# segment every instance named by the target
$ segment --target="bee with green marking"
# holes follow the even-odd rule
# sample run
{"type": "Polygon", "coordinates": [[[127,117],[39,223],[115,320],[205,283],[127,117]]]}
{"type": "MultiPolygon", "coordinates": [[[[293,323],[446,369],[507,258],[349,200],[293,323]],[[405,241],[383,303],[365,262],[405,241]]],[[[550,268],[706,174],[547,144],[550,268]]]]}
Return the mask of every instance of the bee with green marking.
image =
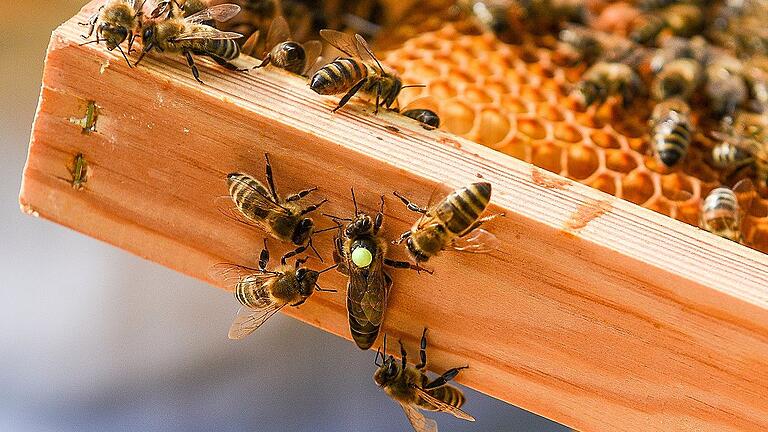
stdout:
{"type": "Polygon", "coordinates": [[[72,187],[76,190],[82,190],[87,180],[88,170],[88,165],[83,153],[79,153],[74,157],[73,166],[70,170],[70,173],[72,177],[72,187]]]}

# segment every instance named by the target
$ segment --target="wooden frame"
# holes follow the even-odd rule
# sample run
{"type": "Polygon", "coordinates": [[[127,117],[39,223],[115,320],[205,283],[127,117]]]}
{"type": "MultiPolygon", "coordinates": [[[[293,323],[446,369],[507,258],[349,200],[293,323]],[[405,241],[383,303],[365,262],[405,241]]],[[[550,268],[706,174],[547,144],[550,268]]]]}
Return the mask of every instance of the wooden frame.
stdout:
{"type": "MultiPolygon", "coordinates": [[[[148,56],[139,68],[129,69],[120,55],[94,45],[79,46],[79,25],[95,7],[91,4],[52,34],[20,199],[22,210],[69,227],[186,274],[207,280],[207,270],[217,262],[255,264],[263,235],[223,217],[214,206],[215,197],[226,194],[225,173],[240,170],[263,177],[263,152],[270,152],[279,189],[284,193],[315,185],[331,201],[323,211],[338,214],[351,213],[349,189],[353,185],[363,209],[374,212],[380,194],[386,196],[385,234],[394,239],[416,219],[390,194],[395,189],[424,204],[434,187],[457,187],[484,177],[494,185],[491,211],[505,211],[507,216],[489,226],[504,243],[493,256],[447,253],[430,263],[436,271],[433,277],[404,270],[392,271],[395,281],[384,329],[414,351],[423,326],[430,327],[430,368],[439,371],[451,366],[470,364],[459,378],[460,383],[580,430],[766,430],[768,423],[768,261],[765,255],[587,187],[544,172],[495,151],[439,131],[427,131],[414,122],[389,112],[373,116],[369,105],[355,101],[334,115],[330,112],[338,99],[316,96],[300,78],[269,68],[248,74],[230,72],[201,59],[202,86],[194,81],[183,58],[148,56]],[[80,191],[72,187],[71,163],[78,152],[88,161],[87,180],[80,191]],[[76,120],[84,115],[89,101],[96,101],[98,117],[94,131],[86,134],[76,120]]],[[[320,279],[323,286],[340,288],[337,294],[317,293],[302,307],[286,313],[348,339],[342,276],[334,273],[320,279]]],[[[330,234],[326,241],[319,235],[317,243],[323,256],[330,257],[330,234]]],[[[393,246],[389,254],[404,259],[404,250],[393,246]]]]}

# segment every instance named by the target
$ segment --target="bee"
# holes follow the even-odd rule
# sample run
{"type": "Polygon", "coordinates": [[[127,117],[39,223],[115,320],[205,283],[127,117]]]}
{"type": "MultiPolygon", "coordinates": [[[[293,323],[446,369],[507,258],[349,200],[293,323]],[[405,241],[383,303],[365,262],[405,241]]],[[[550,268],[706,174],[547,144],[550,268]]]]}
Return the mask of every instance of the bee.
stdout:
{"type": "Polygon", "coordinates": [[[696,36],[689,39],[675,36],[671,36],[664,39],[660,48],[656,50],[650,61],[650,67],[652,72],[657,74],[668,64],[678,59],[692,59],[697,61],[699,65],[708,64],[710,60],[711,50],[708,42],[702,36],[696,36]]]}
{"type": "Polygon", "coordinates": [[[666,24],[665,20],[656,14],[652,13],[645,13],[636,18],[628,35],[631,40],[637,43],[645,45],[652,43],[663,29],[665,28],[666,24]]]}
{"type": "Polygon", "coordinates": [[[741,224],[745,214],[749,211],[754,193],[754,187],[750,179],[743,179],[736,184],[733,189],[721,187],[712,190],[703,201],[701,212],[700,227],[714,234],[736,242],[742,242],[741,224]]]}
{"type": "Polygon", "coordinates": [[[449,384],[460,372],[469,366],[457,367],[450,369],[435,379],[430,379],[426,373],[427,358],[426,353],[427,343],[425,327],[421,338],[419,354],[420,360],[418,364],[411,366],[407,364],[407,353],[400,341],[401,362],[397,362],[393,356],[386,353],[386,334],[384,338],[383,351],[377,350],[374,364],[378,367],[373,376],[374,381],[387,395],[400,404],[415,432],[437,432],[437,426],[435,421],[424,416],[419,410],[442,412],[449,413],[458,418],[469,421],[475,421],[474,417],[460,409],[466,400],[461,390],[449,384]]]}
{"type": "Polygon", "coordinates": [[[353,189],[352,198],[355,211],[353,219],[327,215],[339,224],[339,233],[334,239],[334,258],[338,271],[348,276],[347,291],[347,308],[351,335],[358,347],[364,350],[370,348],[377,338],[387,305],[388,295],[392,285],[392,279],[382,266],[386,265],[395,268],[408,268],[416,270],[424,270],[407,262],[392,260],[385,257],[388,243],[379,233],[383,223],[384,211],[384,199],[382,195],[380,210],[374,217],[359,211],[353,189]],[[342,228],[341,221],[348,223],[342,228]]]}
{"type": "Polygon", "coordinates": [[[399,244],[405,241],[408,251],[417,263],[425,262],[443,250],[448,249],[476,253],[489,253],[498,248],[498,241],[494,235],[479,227],[483,224],[505,214],[501,213],[480,217],[490,202],[491,192],[491,184],[487,182],[477,182],[452,192],[433,207],[422,208],[410,201],[398,192],[393,193],[405,204],[407,209],[422,215],[410,230],[405,232],[394,243],[399,244]]]}
{"type": "Polygon", "coordinates": [[[292,40],[288,24],[284,17],[278,16],[272,22],[268,31],[266,41],[266,46],[269,52],[265,54],[263,61],[256,68],[264,67],[270,64],[298,75],[303,75],[312,66],[319,56],[322,49],[322,44],[316,40],[309,41],[302,45],[292,40]]]}
{"type": "Polygon", "coordinates": [[[598,39],[593,31],[587,28],[578,26],[571,26],[560,31],[559,36],[561,42],[556,52],[568,60],[569,64],[574,65],[580,62],[588,64],[592,64],[604,54],[604,48],[602,42],[598,39]]]}
{"type": "Polygon", "coordinates": [[[722,55],[715,59],[706,69],[706,84],[704,87],[704,91],[710,102],[710,110],[716,115],[722,117],[732,117],[735,113],[737,109],[747,101],[749,94],[749,90],[745,81],[742,75],[742,69],[741,62],[734,58],[729,56],[722,55]]]}
{"type": "Polygon", "coordinates": [[[72,187],[76,190],[82,190],[87,180],[88,170],[88,165],[83,153],[79,153],[74,157],[72,170],[70,168],[70,173],[72,177],[72,187]]]}
{"type": "Polygon", "coordinates": [[[310,81],[310,88],[317,93],[323,95],[333,95],[347,92],[333,110],[334,112],[341,108],[359,91],[368,94],[376,94],[376,104],[375,113],[378,113],[379,106],[390,108],[395,102],[397,97],[402,89],[410,86],[404,86],[399,76],[392,72],[387,72],[373,53],[365,40],[358,33],[353,36],[330,29],[324,29],[319,32],[322,38],[349,57],[339,58],[324,66],[314,73],[310,81]]]}
{"type": "Polygon", "coordinates": [[[483,31],[496,35],[502,41],[508,43],[518,43],[521,41],[519,32],[515,31],[517,26],[514,25],[510,19],[510,13],[516,2],[509,0],[460,0],[456,2],[456,7],[470,16],[472,16],[483,31]]]}
{"type": "Polygon", "coordinates": [[[679,98],[671,98],[658,103],[654,108],[649,123],[651,130],[651,146],[658,161],[667,167],[673,167],[683,159],[687,154],[691,139],[693,126],[690,121],[690,108],[686,102],[679,98]]]}
{"type": "Polygon", "coordinates": [[[223,278],[228,283],[241,307],[228,333],[229,339],[240,339],[255,331],[277,312],[287,305],[297,307],[304,303],[314,292],[337,292],[321,288],[317,281],[321,274],[334,268],[334,266],[318,271],[302,267],[308,258],[297,259],[292,266],[287,264],[288,259],[306,250],[303,246],[282,255],[280,267],[272,270],[266,270],[270,257],[266,238],[265,237],[257,269],[231,264],[216,264],[210,272],[215,278],[223,278]]]}
{"type": "Polygon", "coordinates": [[[577,101],[583,106],[589,106],[594,103],[602,104],[612,95],[618,94],[622,96],[623,105],[627,106],[635,96],[643,91],[642,81],[632,67],[624,63],[616,62],[599,62],[589,68],[584,74],[581,81],[577,84],[573,93],[577,101]]]}
{"type": "Polygon", "coordinates": [[[678,97],[688,101],[701,82],[703,77],[703,73],[702,68],[698,61],[690,58],[680,58],[671,61],[663,66],[655,78],[651,88],[651,93],[656,100],[662,101],[669,98],[678,97]]]}
{"type": "Polygon", "coordinates": [[[437,103],[432,97],[427,96],[415,100],[407,105],[401,112],[402,115],[416,120],[423,124],[427,128],[438,128],[440,125],[440,118],[438,114],[437,103]]]}
{"type": "Polygon", "coordinates": [[[663,10],[663,14],[666,27],[670,30],[673,35],[689,38],[701,32],[705,24],[705,20],[702,8],[696,5],[685,3],[675,4],[669,6],[663,10]]]}
{"type": "Polygon", "coordinates": [[[198,69],[191,54],[205,55],[210,57],[218,63],[231,69],[240,70],[229,62],[239,57],[240,52],[239,47],[234,40],[243,36],[238,33],[220,31],[203,23],[210,20],[221,22],[225,21],[239,13],[240,7],[233,4],[223,4],[208,8],[187,17],[175,17],[163,20],[154,20],[143,28],[142,33],[143,50],[135,65],[138,65],[145,55],[154,49],[168,53],[180,53],[184,55],[195,79],[201,83],[198,69]]]}
{"type": "Polygon", "coordinates": [[[764,115],[741,112],[737,115],[732,125],[729,119],[723,120],[724,126],[721,132],[712,133],[713,137],[723,142],[713,149],[713,163],[727,165],[728,168],[736,169],[748,166],[754,168],[757,180],[761,185],[768,182],[768,140],[766,133],[767,127],[764,115]],[[727,149],[732,153],[725,155],[714,155],[715,149],[721,146],[725,147],[729,147],[718,151],[725,153],[727,149]]]}
{"type": "MultiPolygon", "coordinates": [[[[258,180],[247,174],[236,172],[228,174],[227,181],[229,192],[229,197],[236,207],[237,215],[231,215],[234,219],[259,228],[278,240],[291,243],[297,246],[307,245],[317,254],[310,240],[314,230],[314,223],[312,219],[305,216],[316,210],[323,204],[327,202],[326,198],[316,204],[304,206],[298,202],[317,189],[313,187],[288,196],[284,199],[279,196],[275,188],[269,155],[265,153],[267,188],[258,180]]],[[[229,207],[220,209],[225,215],[230,215],[229,207]]]]}
{"type": "Polygon", "coordinates": [[[141,25],[142,10],[145,0],[140,3],[135,0],[106,0],[94,15],[90,17],[88,21],[79,25],[90,26],[87,35],[81,35],[85,39],[89,39],[95,33],[96,39],[82,44],[97,43],[104,41],[108,50],[118,49],[130,67],[132,66],[125,52],[121,47],[122,43],[128,40],[128,53],[130,53],[137,32],[141,25]]]}

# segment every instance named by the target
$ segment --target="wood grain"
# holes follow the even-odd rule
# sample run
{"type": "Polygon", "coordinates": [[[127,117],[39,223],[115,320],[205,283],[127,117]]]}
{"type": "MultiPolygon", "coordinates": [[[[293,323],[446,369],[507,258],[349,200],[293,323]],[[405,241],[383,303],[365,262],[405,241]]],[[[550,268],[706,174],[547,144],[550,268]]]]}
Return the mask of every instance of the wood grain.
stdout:
{"type": "MultiPolygon", "coordinates": [[[[387,203],[384,234],[393,239],[409,227],[415,218],[391,194],[395,189],[424,205],[435,187],[447,190],[483,178],[494,183],[492,210],[508,214],[488,226],[504,243],[493,256],[447,253],[430,262],[436,273],[432,276],[397,269],[384,329],[414,352],[422,327],[430,327],[430,360],[433,371],[469,363],[459,382],[582,431],[636,430],[735,431],[768,429],[768,262],[765,255],[567,180],[558,188],[532,181],[536,176],[529,165],[441,131],[430,131],[392,113],[371,114],[371,107],[357,101],[335,115],[330,112],[338,99],[318,97],[306,87],[305,81],[270,68],[247,74],[233,74],[201,59],[202,86],[194,82],[183,58],[150,56],[139,68],[129,69],[121,58],[96,46],[78,46],[81,29],[74,23],[87,17],[92,5],[52,34],[20,199],[23,210],[69,227],[186,274],[206,280],[209,267],[220,262],[254,265],[264,234],[223,217],[213,204],[216,197],[226,194],[225,174],[237,170],[263,177],[263,152],[271,154],[279,190],[284,194],[315,185],[321,189],[316,196],[330,198],[326,212],[347,216],[352,211],[349,190],[353,185],[362,208],[372,212],[383,194],[387,203]],[[82,191],[71,187],[70,165],[77,152],[87,157],[89,175],[82,191]],[[95,133],[85,134],[68,119],[82,117],[89,99],[100,107],[95,133]],[[581,226],[572,222],[570,217],[596,202],[602,211],[581,226]]],[[[341,289],[337,294],[319,293],[289,315],[348,339],[342,277],[335,273],[322,276],[321,285],[341,289]]],[[[322,255],[330,258],[330,235],[317,237],[322,255]]],[[[392,257],[406,258],[403,249],[391,247],[392,257]]]]}

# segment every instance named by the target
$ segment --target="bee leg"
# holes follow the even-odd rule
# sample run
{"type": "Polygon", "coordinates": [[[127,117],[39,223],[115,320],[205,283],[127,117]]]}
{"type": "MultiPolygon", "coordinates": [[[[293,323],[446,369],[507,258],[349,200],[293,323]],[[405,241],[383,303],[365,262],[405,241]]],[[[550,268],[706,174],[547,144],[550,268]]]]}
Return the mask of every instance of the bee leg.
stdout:
{"type": "Polygon", "coordinates": [[[185,51],[184,54],[187,60],[188,64],[191,69],[192,73],[194,77],[199,83],[203,84],[203,82],[200,78],[199,75],[199,71],[195,63],[191,53],[189,51],[185,51]]]}
{"type": "Polygon", "coordinates": [[[428,210],[420,207],[417,205],[413,203],[405,197],[397,192],[394,192],[394,195],[397,197],[406,205],[407,209],[417,213],[426,214],[428,210]]]}
{"type": "Polygon", "coordinates": [[[305,257],[306,258],[297,259],[295,262],[295,269],[297,269],[302,265],[309,259],[305,257]]]}
{"type": "Polygon", "coordinates": [[[375,107],[374,114],[378,114],[378,112],[380,104],[380,97],[382,92],[382,88],[380,80],[378,83],[377,81],[376,101],[375,107]]]}
{"type": "Polygon", "coordinates": [[[91,37],[96,27],[100,13],[103,10],[104,6],[103,4],[86,22],[81,22],[77,24],[90,27],[87,35],[81,35],[82,38],[87,39],[91,37]]]}
{"type": "Polygon", "coordinates": [[[267,239],[265,237],[264,242],[264,247],[260,254],[259,263],[259,269],[264,272],[269,261],[270,255],[268,249],[267,243],[267,239]]]}
{"type": "Polygon", "coordinates": [[[215,61],[215,62],[221,66],[226,68],[226,69],[238,72],[247,72],[251,69],[243,69],[239,68],[233,64],[226,60],[216,56],[210,55],[208,56],[215,61]]]}
{"type": "Polygon", "coordinates": [[[403,371],[406,368],[407,364],[407,353],[405,349],[401,340],[398,340],[398,341],[400,348],[401,357],[402,363],[402,367],[403,371]]]}
{"type": "Polygon", "coordinates": [[[422,267],[416,264],[411,263],[406,261],[400,261],[384,258],[384,263],[389,266],[394,268],[409,269],[414,270],[418,272],[424,271],[429,274],[433,274],[433,271],[422,267]]]}
{"type": "Polygon", "coordinates": [[[287,253],[281,257],[281,265],[285,265],[287,260],[290,258],[303,252],[306,250],[306,246],[300,246],[294,250],[287,253]]]}
{"type": "Polygon", "coordinates": [[[453,368],[445,372],[440,376],[422,388],[426,390],[436,388],[445,385],[450,381],[454,379],[462,369],[470,368],[467,366],[462,366],[464,367],[453,368]]]}
{"type": "Polygon", "coordinates": [[[479,227],[486,222],[490,221],[498,217],[503,217],[506,215],[503,213],[498,213],[481,218],[476,221],[468,228],[467,229],[461,237],[462,237],[468,234],[479,227]]]}
{"type": "Polygon", "coordinates": [[[341,108],[362,88],[366,81],[367,80],[363,79],[352,87],[342,98],[339,102],[337,106],[331,112],[335,112],[341,108]]]}
{"type": "Polygon", "coordinates": [[[427,328],[425,327],[421,338],[419,354],[420,358],[420,363],[414,366],[419,370],[424,370],[426,366],[427,361],[426,352],[427,341],[426,336],[427,328]]]}
{"type": "Polygon", "coordinates": [[[306,299],[303,299],[298,302],[291,305],[291,306],[296,307],[297,307],[303,304],[304,302],[305,304],[306,299]]]}
{"type": "Polygon", "coordinates": [[[311,205],[303,209],[300,213],[300,215],[304,215],[314,211],[318,209],[320,206],[328,201],[329,200],[325,199],[320,202],[316,204],[311,205]]]}
{"type": "Polygon", "coordinates": [[[275,203],[279,203],[279,201],[274,182],[273,173],[271,164],[268,153],[265,153],[266,169],[265,167],[267,181],[269,190],[273,200],[275,203]]]}
{"type": "Polygon", "coordinates": [[[400,237],[392,242],[394,244],[400,244],[411,236],[412,232],[410,230],[405,232],[400,236],[400,237]]]}
{"type": "Polygon", "coordinates": [[[382,194],[381,198],[380,209],[376,216],[373,229],[374,229],[374,233],[378,233],[383,223],[384,211],[384,197],[382,194]]]}
{"type": "Polygon", "coordinates": [[[118,44],[117,48],[124,58],[127,63],[129,67],[129,68],[133,68],[126,54],[118,44]]]}
{"type": "Polygon", "coordinates": [[[271,63],[271,55],[269,54],[267,54],[260,64],[257,65],[253,67],[253,69],[265,67],[271,63]]]}
{"type": "Polygon", "coordinates": [[[319,189],[317,187],[313,187],[313,188],[306,189],[299,192],[291,195],[286,198],[285,201],[288,202],[299,200],[305,197],[312,192],[313,192],[319,189]]]}

